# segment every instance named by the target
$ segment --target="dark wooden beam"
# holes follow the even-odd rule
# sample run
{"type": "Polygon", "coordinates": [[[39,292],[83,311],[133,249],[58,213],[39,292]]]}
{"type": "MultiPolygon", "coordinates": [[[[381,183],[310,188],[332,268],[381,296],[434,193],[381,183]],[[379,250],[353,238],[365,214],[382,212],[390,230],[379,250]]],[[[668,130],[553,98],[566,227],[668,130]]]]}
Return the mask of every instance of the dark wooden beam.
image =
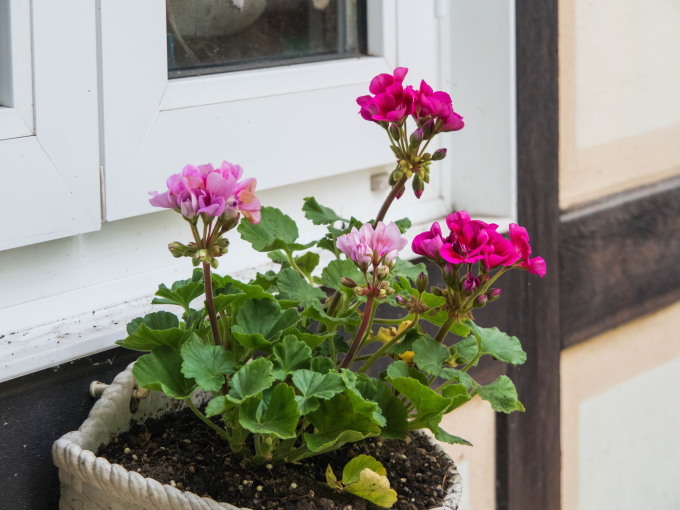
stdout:
{"type": "Polygon", "coordinates": [[[562,346],[568,347],[652,311],[680,300],[680,176],[634,190],[609,196],[599,201],[566,211],[562,218],[560,253],[561,324],[562,346]]]}
{"type": "Polygon", "coordinates": [[[526,412],[499,416],[497,423],[497,473],[498,477],[497,508],[504,510],[560,510],[560,384],[559,269],[558,124],[559,105],[558,101],[557,0],[524,0],[516,2],[518,177],[518,220],[530,232],[534,253],[547,260],[548,274],[541,280],[533,275],[517,272],[510,278],[502,297],[509,301],[508,332],[521,338],[529,359],[524,366],[509,369],[508,374],[515,382],[526,412]]]}

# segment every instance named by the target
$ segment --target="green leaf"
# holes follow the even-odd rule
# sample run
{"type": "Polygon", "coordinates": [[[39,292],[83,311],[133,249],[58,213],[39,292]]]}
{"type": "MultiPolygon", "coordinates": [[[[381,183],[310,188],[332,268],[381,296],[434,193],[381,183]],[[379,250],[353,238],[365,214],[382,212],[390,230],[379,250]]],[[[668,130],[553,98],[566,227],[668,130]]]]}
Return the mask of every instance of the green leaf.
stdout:
{"type": "Polygon", "coordinates": [[[455,359],[462,358],[462,363],[467,363],[471,361],[476,355],[478,350],[478,344],[476,339],[474,336],[470,336],[453,345],[451,349],[453,354],[457,358],[455,359]]]}
{"type": "Polygon", "coordinates": [[[301,307],[305,307],[317,305],[326,298],[326,294],[322,290],[311,285],[305,280],[292,268],[281,270],[277,283],[280,293],[280,298],[296,301],[301,307]]]}
{"type": "Polygon", "coordinates": [[[235,373],[231,379],[231,388],[228,394],[228,399],[235,403],[240,404],[248,399],[257,395],[272,386],[275,380],[271,373],[273,366],[271,362],[263,358],[257,358],[249,364],[243,366],[235,373]]]}
{"type": "Polygon", "coordinates": [[[190,307],[190,303],[204,293],[204,285],[202,281],[196,281],[191,279],[174,282],[170,288],[163,284],[159,285],[158,291],[156,293],[157,298],[152,299],[152,304],[169,304],[181,306],[187,311],[190,307]]]}
{"type": "Polygon", "coordinates": [[[268,253],[267,256],[273,261],[280,264],[284,264],[284,263],[288,264],[288,268],[291,265],[289,264],[288,259],[285,254],[281,251],[280,250],[276,250],[268,253]]]}
{"type": "Polygon", "coordinates": [[[221,395],[216,397],[209,401],[206,407],[205,411],[205,415],[208,417],[219,415],[236,406],[237,405],[228,400],[227,396],[221,395]]]}
{"type": "Polygon", "coordinates": [[[327,339],[333,336],[333,333],[321,334],[317,334],[306,332],[302,332],[294,330],[291,332],[298,338],[304,342],[311,348],[313,349],[317,347],[327,339]]]}
{"type": "Polygon", "coordinates": [[[252,398],[239,408],[239,422],[242,427],[254,433],[273,435],[280,439],[291,439],[296,437],[296,429],[300,414],[296,403],[294,389],[284,383],[280,383],[274,387],[269,399],[252,398]]]}
{"type": "Polygon", "coordinates": [[[449,380],[453,379],[468,387],[474,386],[474,381],[466,373],[454,368],[446,366],[442,366],[450,356],[450,351],[444,346],[427,335],[420,335],[414,342],[412,346],[414,353],[414,361],[418,368],[429,374],[449,380]]]}
{"type": "Polygon", "coordinates": [[[343,483],[348,484],[354,483],[359,480],[361,471],[364,469],[369,469],[382,476],[386,475],[386,470],[381,463],[371,456],[363,454],[351,459],[345,466],[343,470],[343,475],[342,479],[343,483]]]}
{"type": "Polygon", "coordinates": [[[306,343],[299,339],[294,335],[287,335],[273,347],[273,355],[271,358],[274,364],[274,368],[272,374],[275,378],[283,380],[289,374],[299,369],[308,368],[310,365],[312,354],[312,350],[306,343]]]}
{"type": "Polygon", "coordinates": [[[271,342],[278,339],[283,331],[296,324],[299,320],[299,315],[296,309],[288,309],[282,312],[278,302],[267,299],[247,300],[239,309],[236,315],[236,323],[232,327],[231,331],[234,337],[242,344],[248,347],[267,351],[271,351],[271,342]]]}
{"type": "Polygon", "coordinates": [[[358,313],[354,312],[348,317],[331,317],[322,308],[321,303],[317,303],[304,309],[301,313],[302,317],[306,317],[319,322],[329,327],[340,325],[359,325],[358,313]]]}
{"type": "Polygon", "coordinates": [[[304,200],[304,204],[302,208],[306,218],[313,222],[315,225],[326,224],[332,224],[338,221],[347,222],[349,221],[340,217],[330,208],[320,205],[314,197],[306,197],[304,200]]]}
{"type": "Polygon", "coordinates": [[[194,378],[199,386],[207,391],[217,391],[225,384],[225,376],[235,372],[238,365],[238,363],[233,353],[226,351],[220,346],[209,345],[205,344],[199,340],[196,340],[185,343],[181,350],[181,355],[183,359],[182,368],[182,373],[189,378],[194,378]]]}
{"type": "Polygon", "coordinates": [[[296,264],[300,269],[304,273],[310,275],[319,263],[320,259],[320,254],[313,252],[308,252],[303,255],[295,258],[294,260],[296,264]]]}
{"type": "Polygon", "coordinates": [[[392,272],[396,275],[404,276],[411,280],[415,282],[416,279],[421,272],[427,274],[427,269],[424,263],[415,264],[409,261],[403,259],[397,258],[395,266],[392,272]]]}
{"type": "Polygon", "coordinates": [[[353,262],[349,260],[332,260],[322,272],[322,281],[324,286],[335,290],[344,289],[345,287],[340,284],[340,278],[345,277],[350,278],[359,284],[364,283],[364,276],[353,262]]]}
{"type": "Polygon", "coordinates": [[[301,394],[295,397],[299,407],[300,413],[304,415],[314,411],[319,408],[319,403],[318,399],[327,400],[344,391],[345,386],[340,376],[337,372],[329,372],[324,374],[305,369],[301,369],[294,372],[292,376],[292,382],[301,394]]]}
{"type": "Polygon", "coordinates": [[[403,218],[399,220],[397,220],[394,222],[398,227],[403,235],[406,231],[411,228],[412,224],[411,220],[408,218],[403,218]]]}
{"type": "Polygon", "coordinates": [[[360,497],[369,501],[380,507],[389,508],[394,505],[398,498],[396,491],[390,488],[389,480],[386,476],[382,476],[369,469],[365,469],[361,471],[359,481],[348,485],[345,489],[356,496],[360,497]]]}
{"type": "Polygon", "coordinates": [[[181,370],[182,360],[179,351],[167,346],[161,346],[150,353],[139,357],[133,368],[133,374],[139,386],[156,391],[160,391],[176,399],[185,399],[190,397],[196,386],[193,380],[184,377],[181,370]]]}
{"type": "Polygon", "coordinates": [[[159,330],[152,329],[143,322],[126,339],[117,341],[116,344],[132,350],[146,351],[150,351],[162,346],[167,346],[178,350],[192,335],[193,332],[178,328],[159,330]]]}
{"type": "Polygon", "coordinates": [[[353,372],[347,369],[343,369],[341,373],[341,377],[345,384],[346,388],[345,393],[349,400],[354,410],[359,414],[369,417],[375,423],[383,428],[387,423],[380,407],[375,401],[369,400],[364,397],[357,387],[357,375],[353,372]]]}
{"type": "Polygon", "coordinates": [[[423,385],[428,386],[427,379],[424,374],[413,367],[409,367],[405,361],[402,360],[391,363],[388,367],[386,373],[387,377],[392,379],[406,377],[415,379],[423,385]]]}
{"type": "Polygon", "coordinates": [[[388,384],[381,380],[369,376],[365,374],[359,374],[357,383],[357,387],[365,398],[374,401],[380,406],[381,412],[386,421],[386,425],[382,428],[381,437],[385,438],[404,439],[408,433],[408,421],[407,423],[408,412],[403,402],[392,394],[392,390],[388,384]]]}
{"type": "Polygon", "coordinates": [[[442,396],[443,396],[451,401],[445,412],[447,414],[457,408],[468,402],[471,398],[465,386],[460,384],[456,384],[445,387],[442,391],[442,396]]]}
{"type": "Polygon", "coordinates": [[[264,291],[268,291],[274,287],[275,287],[278,276],[274,271],[269,270],[265,273],[256,273],[256,276],[250,283],[254,285],[260,286],[264,291]]]}
{"type": "Polygon", "coordinates": [[[256,251],[265,252],[281,249],[292,251],[304,249],[313,245],[313,242],[305,245],[295,243],[299,234],[295,221],[291,218],[283,213],[278,209],[271,207],[262,207],[261,212],[262,220],[257,224],[252,224],[246,221],[240,222],[238,230],[244,240],[250,242],[256,251]]]}
{"type": "Polygon", "coordinates": [[[327,373],[332,370],[335,370],[335,366],[334,362],[330,358],[323,356],[317,356],[312,359],[310,367],[311,371],[317,372],[323,374],[327,373]]]}
{"type": "Polygon", "coordinates": [[[274,300],[274,296],[270,293],[265,291],[262,287],[256,284],[247,284],[239,281],[228,276],[220,276],[213,274],[214,290],[215,295],[214,300],[215,307],[217,311],[229,311],[230,307],[234,309],[239,307],[248,300],[263,299],[274,300]]]}
{"type": "Polygon", "coordinates": [[[496,359],[514,365],[520,365],[526,362],[527,357],[521,346],[519,339],[502,332],[497,327],[489,328],[481,328],[471,321],[465,323],[474,334],[481,338],[482,348],[482,353],[490,355],[496,359]]]}
{"type": "Polygon", "coordinates": [[[509,413],[515,411],[525,411],[524,407],[518,399],[516,388],[511,380],[506,375],[501,375],[493,382],[487,385],[478,387],[478,393],[481,398],[488,401],[493,409],[498,412],[509,413]]]}
{"type": "Polygon", "coordinates": [[[314,433],[304,433],[304,439],[307,446],[311,451],[322,453],[338,448],[348,442],[353,442],[380,434],[380,427],[369,418],[355,411],[347,396],[341,393],[336,395],[331,400],[321,400],[319,409],[305,416],[316,429],[314,433]]]}
{"type": "Polygon", "coordinates": [[[415,379],[406,377],[400,377],[398,378],[387,378],[391,385],[405,397],[412,402],[417,411],[417,415],[409,424],[409,430],[417,429],[425,427],[429,428],[432,432],[437,432],[439,423],[443,415],[450,404],[450,400],[438,394],[427,386],[422,384],[415,379]]]}
{"type": "Polygon", "coordinates": [[[156,330],[164,330],[179,327],[179,320],[175,314],[164,311],[160,311],[147,314],[146,316],[137,318],[128,323],[127,328],[128,335],[132,335],[142,324],[146,325],[149,329],[156,330]]]}
{"type": "Polygon", "coordinates": [[[469,446],[474,446],[470,442],[460,437],[451,434],[447,432],[440,427],[437,430],[434,435],[437,440],[451,444],[457,444],[469,446]]]}

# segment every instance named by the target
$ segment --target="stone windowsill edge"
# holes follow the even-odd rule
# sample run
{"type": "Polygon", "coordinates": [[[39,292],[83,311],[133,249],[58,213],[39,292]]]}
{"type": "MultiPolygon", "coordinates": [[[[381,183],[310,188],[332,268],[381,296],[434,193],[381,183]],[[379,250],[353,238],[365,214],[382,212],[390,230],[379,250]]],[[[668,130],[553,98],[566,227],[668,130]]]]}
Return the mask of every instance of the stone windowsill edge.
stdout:
{"type": "MultiPolygon", "coordinates": [[[[150,416],[157,416],[162,410],[176,408],[176,403],[158,392],[152,392],[140,402],[134,414],[130,412],[130,401],[135,384],[131,363],[127,369],[118,374],[93,407],[84,423],[76,431],[68,432],[54,443],[52,450],[53,461],[60,471],[62,505],[89,503],[91,508],[139,508],[153,505],[160,510],[187,508],[195,510],[249,510],[226,503],[219,503],[209,498],[202,498],[193,493],[180,490],[114,464],[94,453],[100,445],[108,442],[112,437],[129,428],[131,417],[140,422],[150,416]],[[114,506],[108,506],[110,498],[114,506]]],[[[454,510],[458,507],[462,491],[462,480],[454,464],[446,474],[450,483],[441,506],[429,510],[454,510]]],[[[435,449],[442,449],[435,440],[435,449]]]]}
{"type": "MultiPolygon", "coordinates": [[[[115,342],[125,336],[125,326],[130,320],[153,311],[165,310],[177,312],[177,307],[166,307],[150,304],[153,294],[143,297],[46,324],[15,332],[0,332],[5,335],[0,340],[0,382],[6,381],[53,367],[67,362],[111,349],[115,346],[115,342]]],[[[402,257],[409,259],[418,258],[410,249],[410,242],[417,233],[428,230],[433,221],[413,225],[406,236],[410,240],[407,246],[402,252],[402,257]]],[[[234,276],[240,279],[247,280],[254,277],[256,273],[274,269],[276,265],[272,263],[245,270],[235,272],[234,276]]],[[[498,223],[501,231],[506,231],[511,218],[491,218],[479,217],[482,221],[498,223]]],[[[444,225],[444,217],[437,220],[444,225]]]]}

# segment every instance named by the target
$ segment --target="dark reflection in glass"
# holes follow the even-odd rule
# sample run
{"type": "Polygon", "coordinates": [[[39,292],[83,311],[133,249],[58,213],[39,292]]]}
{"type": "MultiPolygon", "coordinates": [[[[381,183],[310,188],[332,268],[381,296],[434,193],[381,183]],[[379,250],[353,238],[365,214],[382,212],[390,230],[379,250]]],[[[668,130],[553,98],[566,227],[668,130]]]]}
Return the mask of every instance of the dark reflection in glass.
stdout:
{"type": "Polygon", "coordinates": [[[168,39],[168,68],[170,77],[188,76],[340,58],[355,57],[366,53],[366,15],[365,0],[166,0],[168,39]]]}

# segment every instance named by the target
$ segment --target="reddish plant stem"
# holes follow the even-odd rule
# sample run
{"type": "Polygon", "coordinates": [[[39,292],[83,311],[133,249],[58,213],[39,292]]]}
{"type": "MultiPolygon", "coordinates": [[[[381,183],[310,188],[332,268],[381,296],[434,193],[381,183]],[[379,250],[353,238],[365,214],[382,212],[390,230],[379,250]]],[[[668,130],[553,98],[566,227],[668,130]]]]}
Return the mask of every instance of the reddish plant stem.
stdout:
{"type": "Polygon", "coordinates": [[[363,318],[352,344],[343,361],[340,368],[348,368],[352,361],[358,349],[361,344],[366,330],[370,321],[374,298],[374,294],[369,294],[364,310],[363,318]]]}
{"type": "Polygon", "coordinates": [[[405,174],[392,188],[381,207],[375,219],[375,224],[383,220],[389,208],[401,189],[406,184],[407,178],[405,174]]]}
{"type": "Polygon", "coordinates": [[[214,339],[216,345],[222,345],[222,342],[218,326],[216,312],[214,304],[210,264],[204,261],[202,266],[203,272],[206,299],[205,302],[214,339]]]}

